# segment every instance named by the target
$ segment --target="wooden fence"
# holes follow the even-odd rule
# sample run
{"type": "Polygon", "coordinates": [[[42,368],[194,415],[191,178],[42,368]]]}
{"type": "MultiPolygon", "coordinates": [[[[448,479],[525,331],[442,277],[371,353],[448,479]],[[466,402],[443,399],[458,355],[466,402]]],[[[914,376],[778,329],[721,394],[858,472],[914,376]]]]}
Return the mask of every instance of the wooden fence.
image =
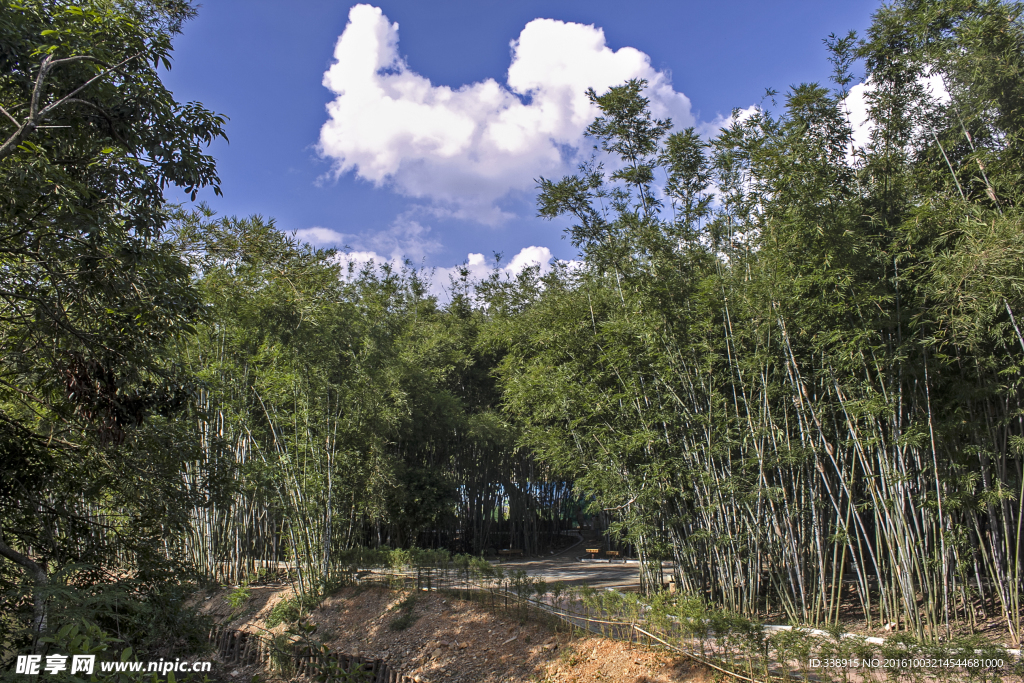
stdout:
{"type": "Polygon", "coordinates": [[[413,683],[413,678],[399,673],[383,660],[336,653],[325,655],[316,654],[300,643],[294,643],[287,651],[282,651],[270,640],[258,634],[217,626],[210,632],[210,640],[222,662],[229,665],[242,666],[257,664],[266,665],[271,659],[271,655],[276,651],[291,662],[295,677],[310,677],[331,664],[336,665],[339,670],[348,673],[363,671],[365,683],[413,683]]]}
{"type": "MultiPolygon", "coordinates": [[[[881,661],[913,661],[935,659],[918,647],[895,644],[888,655],[882,650],[885,640],[844,633],[838,640],[832,632],[786,626],[761,626],[753,624],[749,635],[764,636],[755,646],[727,630],[717,633],[706,618],[707,628],[690,634],[678,617],[668,616],[662,630],[647,620],[643,609],[620,615],[600,604],[586,605],[577,597],[546,601],[522,581],[523,577],[482,578],[472,576],[467,569],[450,571],[429,567],[419,567],[409,570],[362,570],[353,573],[352,581],[417,591],[444,591],[506,609],[539,610],[573,628],[619,640],[661,646],[745,683],[840,680],[875,683],[897,679],[905,683],[973,683],[998,680],[1023,682],[1020,650],[998,648],[998,652],[985,654],[978,650],[945,647],[943,656],[965,661],[988,657],[999,657],[999,667],[987,670],[960,664],[935,669],[898,664],[894,669],[873,665],[869,668],[827,670],[811,664],[809,658],[858,657],[881,661]],[[780,638],[784,631],[799,630],[800,649],[780,638]],[[863,644],[865,654],[843,654],[850,648],[839,643],[863,644]]],[[[345,672],[362,668],[374,675],[366,681],[374,683],[413,683],[412,677],[397,674],[384,660],[360,658],[337,654],[316,655],[295,645],[288,654],[278,650],[278,656],[290,659],[298,676],[316,672],[332,661],[345,672]]],[[[243,664],[267,661],[274,650],[272,643],[256,634],[224,630],[212,636],[224,662],[243,664]]]]}

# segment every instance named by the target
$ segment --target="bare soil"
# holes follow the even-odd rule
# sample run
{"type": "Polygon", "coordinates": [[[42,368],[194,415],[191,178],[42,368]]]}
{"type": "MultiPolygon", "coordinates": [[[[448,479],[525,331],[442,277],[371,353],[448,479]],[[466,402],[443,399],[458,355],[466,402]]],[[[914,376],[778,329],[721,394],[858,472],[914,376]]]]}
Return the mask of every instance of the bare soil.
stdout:
{"type": "MultiPolygon", "coordinates": [[[[715,678],[699,664],[642,646],[596,637],[575,637],[549,624],[436,593],[417,593],[407,627],[397,631],[392,624],[403,615],[411,591],[392,591],[379,587],[350,587],[328,598],[307,619],[318,626],[314,636],[336,652],[384,659],[395,669],[424,683],[565,683],[599,681],[610,683],[709,683],[715,678]]],[[[233,611],[228,601],[229,588],[202,596],[200,611],[230,627],[269,636],[286,632],[285,624],[266,630],[265,622],[275,604],[293,595],[291,587],[253,587],[244,605],[233,611]]],[[[268,672],[249,667],[228,671],[229,680],[248,682],[258,673],[266,681],[268,672]]]]}

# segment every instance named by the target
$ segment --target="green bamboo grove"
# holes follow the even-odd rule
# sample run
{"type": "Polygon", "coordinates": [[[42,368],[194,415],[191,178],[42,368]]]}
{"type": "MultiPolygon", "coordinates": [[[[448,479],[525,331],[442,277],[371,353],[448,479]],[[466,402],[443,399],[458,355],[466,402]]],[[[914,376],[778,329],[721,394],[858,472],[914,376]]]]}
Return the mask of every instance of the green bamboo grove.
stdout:
{"type": "Polygon", "coordinates": [[[493,329],[493,343],[507,352],[498,369],[505,406],[536,453],[619,516],[618,528],[645,561],[644,584],[655,591],[663,580],[660,559],[674,559],[675,580],[686,590],[742,614],[782,614],[798,624],[832,624],[854,612],[869,625],[908,628],[922,638],[949,634],[953,625],[1001,615],[1020,639],[1022,485],[1021,332],[1023,243],[1021,207],[1024,38],[1017,4],[905,2],[880,10],[866,39],[830,37],[835,89],[801,84],[725,129],[708,143],[651,116],[639,82],[590,96],[604,114],[587,130],[614,165],[589,164],[562,180],[541,179],[540,214],[573,218],[571,237],[586,256],[583,267],[543,278],[529,304],[504,315],[493,329]],[[870,141],[856,150],[847,100],[853,65],[867,68],[870,141]],[[925,78],[942,80],[948,98],[925,88],[925,78]]]}
{"type": "Polygon", "coordinates": [[[263,570],[296,564],[302,590],[318,591],[336,572],[336,554],[357,547],[445,547],[475,553],[512,546],[533,554],[561,541],[580,502],[570,485],[515,445],[512,429],[500,415],[491,359],[474,342],[484,319],[461,294],[442,310],[413,269],[342,268],[334,254],[294,242],[261,218],[216,220],[207,214],[182,215],[176,236],[191,259],[211,315],[177,353],[201,385],[189,417],[197,432],[198,457],[185,467],[188,486],[220,495],[188,508],[187,533],[177,539],[175,550],[206,574],[236,583],[263,570]]]}
{"type": "MultiPolygon", "coordinates": [[[[124,87],[99,90],[94,106],[120,110],[124,96],[154,109],[190,162],[162,167],[142,165],[123,145],[165,144],[135,119],[112,132],[70,111],[0,158],[11,199],[0,202],[0,336],[9,352],[0,359],[0,587],[6,597],[0,654],[38,649],[59,626],[85,618],[144,653],[188,622],[175,596],[191,578],[241,584],[264,571],[294,570],[302,597],[313,599],[353,571],[352,558],[372,550],[426,548],[479,555],[505,548],[536,556],[564,546],[572,529],[594,521],[640,561],[641,590],[662,601],[669,579],[700,608],[807,627],[859,623],[935,641],[998,620],[1021,643],[1024,494],[1024,5],[992,0],[900,0],[879,9],[867,34],[827,38],[833,81],[767,92],[759,108],[735,114],[719,131],[680,130],[651,114],[642,80],[588,94],[600,114],[586,130],[595,152],[572,176],[538,179],[538,215],[566,225],[576,260],[475,281],[466,269],[449,283],[446,300],[431,293],[428,274],[407,264],[353,267],[338,253],[304,244],[261,217],[225,218],[166,205],[160,187],[218,187],[212,160],[199,149],[224,133],[222,116],[175,104],[152,68],[192,10],[140,1],[107,15],[107,4],[54,18],[47,3],[10,4],[0,28],[14,65],[0,76],[4,106],[20,116],[39,77],[33,50],[49,50],[59,23],[64,47],[85,53],[103,39],[112,64],[148,50],[145,64],[126,66],[124,87]],[[82,21],[117,24],[98,34],[82,21]]],[[[61,71],[69,90],[83,72],[61,71]]]]}

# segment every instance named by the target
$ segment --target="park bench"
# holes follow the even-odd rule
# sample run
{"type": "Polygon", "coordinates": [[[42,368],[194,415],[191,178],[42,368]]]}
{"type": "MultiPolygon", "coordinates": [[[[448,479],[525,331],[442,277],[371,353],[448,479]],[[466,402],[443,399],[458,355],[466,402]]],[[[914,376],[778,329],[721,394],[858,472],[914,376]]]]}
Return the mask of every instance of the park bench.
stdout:
{"type": "Polygon", "coordinates": [[[502,549],[498,551],[500,556],[510,556],[515,555],[522,556],[525,552],[521,549],[502,549]]]}
{"type": "Polygon", "coordinates": [[[596,548],[594,549],[585,549],[585,552],[591,554],[591,559],[595,559],[597,554],[600,553],[600,548],[596,548]]]}
{"type": "Polygon", "coordinates": [[[606,556],[610,559],[618,558],[620,554],[620,552],[619,551],[615,551],[609,550],[610,551],[605,551],[606,556]]]}

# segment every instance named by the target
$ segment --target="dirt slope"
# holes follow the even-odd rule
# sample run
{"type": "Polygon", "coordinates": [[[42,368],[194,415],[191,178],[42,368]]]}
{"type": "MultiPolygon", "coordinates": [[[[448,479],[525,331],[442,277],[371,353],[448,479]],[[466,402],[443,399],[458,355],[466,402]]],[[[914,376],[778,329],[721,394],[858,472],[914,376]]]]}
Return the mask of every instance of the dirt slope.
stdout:
{"type": "MultiPolygon", "coordinates": [[[[614,683],[667,683],[679,681],[706,683],[713,678],[696,665],[638,646],[597,637],[575,638],[532,620],[520,620],[514,613],[495,610],[435,593],[420,593],[410,602],[410,593],[355,586],[330,597],[308,619],[318,627],[315,635],[334,651],[385,659],[396,669],[426,683],[560,683],[600,681],[614,683]],[[391,624],[408,612],[406,628],[397,631],[391,624]]],[[[284,624],[267,631],[264,623],[275,603],[292,595],[290,588],[251,588],[248,601],[234,612],[227,601],[228,589],[207,596],[200,610],[231,627],[268,635],[285,632],[284,624]]],[[[250,668],[229,672],[241,683],[248,683],[257,670],[250,668]]]]}

